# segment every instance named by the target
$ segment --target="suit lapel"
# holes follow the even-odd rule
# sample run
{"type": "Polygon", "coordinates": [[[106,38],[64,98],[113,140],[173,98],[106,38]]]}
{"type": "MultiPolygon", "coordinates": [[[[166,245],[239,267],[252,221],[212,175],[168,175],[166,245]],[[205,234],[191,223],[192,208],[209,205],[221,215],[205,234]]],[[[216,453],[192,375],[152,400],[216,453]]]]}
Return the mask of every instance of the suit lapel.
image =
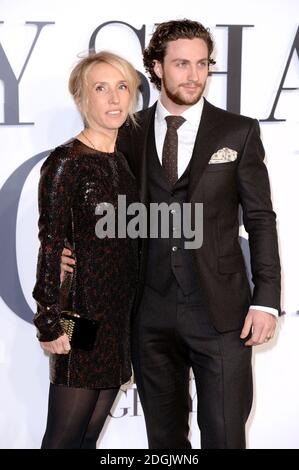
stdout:
{"type": "MultiPolygon", "coordinates": [[[[190,201],[199,184],[204,171],[208,164],[209,160],[215,149],[215,144],[218,140],[217,135],[217,109],[205,100],[201,120],[197,134],[194,147],[192,154],[189,180],[188,197],[190,201]]],[[[145,111],[141,112],[140,117],[139,125],[133,142],[136,162],[137,162],[137,173],[139,185],[140,197],[141,202],[148,203],[147,162],[149,157],[148,152],[149,147],[148,142],[150,131],[150,126],[154,126],[154,119],[157,102],[154,105],[145,111]]]]}
{"type": "Polygon", "coordinates": [[[147,170],[147,159],[149,158],[148,151],[150,147],[148,144],[149,135],[150,131],[150,126],[154,124],[154,118],[156,107],[156,102],[152,107],[145,111],[141,118],[139,122],[140,127],[138,128],[136,140],[133,144],[134,144],[135,157],[137,162],[138,162],[137,166],[138,178],[140,193],[140,201],[146,204],[148,201],[148,193],[147,170]]]}
{"type": "Polygon", "coordinates": [[[214,152],[215,142],[217,142],[217,132],[216,121],[213,109],[215,108],[205,100],[201,119],[191,159],[191,164],[189,180],[188,196],[188,200],[191,200],[194,193],[200,182],[202,176],[212,154],[214,152]]]}

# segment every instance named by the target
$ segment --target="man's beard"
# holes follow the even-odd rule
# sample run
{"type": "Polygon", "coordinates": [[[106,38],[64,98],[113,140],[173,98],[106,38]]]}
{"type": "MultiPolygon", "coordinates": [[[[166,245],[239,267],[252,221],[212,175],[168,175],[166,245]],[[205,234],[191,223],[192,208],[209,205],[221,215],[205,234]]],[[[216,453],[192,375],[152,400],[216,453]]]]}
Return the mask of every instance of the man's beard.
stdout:
{"type": "Polygon", "coordinates": [[[176,92],[174,93],[170,90],[168,86],[164,76],[163,75],[162,80],[163,86],[166,94],[169,99],[173,102],[178,105],[189,106],[191,106],[197,103],[200,99],[203,93],[205,88],[205,83],[204,86],[200,86],[198,87],[199,91],[198,95],[194,97],[187,100],[181,95],[180,90],[180,89],[176,92]]]}

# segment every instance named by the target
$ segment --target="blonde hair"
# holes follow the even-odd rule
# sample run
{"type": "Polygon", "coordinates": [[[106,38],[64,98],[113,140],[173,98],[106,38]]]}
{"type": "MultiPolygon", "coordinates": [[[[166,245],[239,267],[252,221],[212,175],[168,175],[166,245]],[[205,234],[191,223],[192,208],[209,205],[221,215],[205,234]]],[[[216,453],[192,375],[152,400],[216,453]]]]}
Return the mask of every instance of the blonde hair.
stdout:
{"type": "Polygon", "coordinates": [[[88,124],[88,119],[82,105],[85,99],[85,94],[87,82],[87,74],[94,65],[104,63],[112,66],[122,73],[128,84],[131,100],[129,108],[129,115],[133,123],[136,124],[134,114],[138,99],[140,80],[138,74],[133,66],[128,61],[113,53],[106,51],[96,53],[92,53],[82,59],[76,64],[71,73],[68,85],[69,90],[84,120],[85,124],[88,124]]]}

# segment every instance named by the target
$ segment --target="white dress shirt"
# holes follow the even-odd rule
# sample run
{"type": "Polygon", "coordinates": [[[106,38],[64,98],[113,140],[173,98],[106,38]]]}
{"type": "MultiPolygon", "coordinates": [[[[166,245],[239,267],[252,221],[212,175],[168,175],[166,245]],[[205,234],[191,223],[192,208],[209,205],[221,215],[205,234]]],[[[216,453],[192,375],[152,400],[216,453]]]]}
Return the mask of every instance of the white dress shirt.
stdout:
{"type": "MultiPolygon", "coordinates": [[[[177,131],[178,135],[178,179],[183,174],[188,165],[191,158],[196,137],[201,118],[204,102],[202,97],[199,102],[187,109],[181,116],[185,118],[186,121],[181,125],[177,131]]],[[[162,104],[159,100],[156,107],[155,122],[155,137],[157,153],[161,164],[162,164],[162,154],[163,146],[167,130],[167,126],[165,117],[171,115],[162,104]]]]}
{"type": "MultiPolygon", "coordinates": [[[[203,110],[204,101],[202,96],[201,99],[195,104],[182,113],[181,116],[185,118],[185,122],[181,125],[177,131],[178,135],[178,179],[183,174],[187,167],[191,158],[203,110]]],[[[171,115],[163,105],[160,100],[158,100],[155,115],[155,138],[157,153],[162,166],[162,153],[167,127],[165,117],[171,115]]],[[[271,307],[252,305],[249,307],[254,310],[260,310],[278,317],[278,310],[271,307]]]]}

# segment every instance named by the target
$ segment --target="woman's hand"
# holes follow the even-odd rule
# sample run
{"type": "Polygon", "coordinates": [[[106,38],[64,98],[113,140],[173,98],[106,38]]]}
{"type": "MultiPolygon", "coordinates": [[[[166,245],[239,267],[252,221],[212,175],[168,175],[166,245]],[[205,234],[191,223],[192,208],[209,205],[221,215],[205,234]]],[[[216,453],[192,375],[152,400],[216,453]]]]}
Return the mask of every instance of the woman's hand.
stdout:
{"type": "Polygon", "coordinates": [[[69,339],[66,333],[64,333],[64,334],[55,340],[48,342],[40,342],[40,344],[43,350],[50,353],[55,354],[68,354],[71,349],[69,339]]]}

